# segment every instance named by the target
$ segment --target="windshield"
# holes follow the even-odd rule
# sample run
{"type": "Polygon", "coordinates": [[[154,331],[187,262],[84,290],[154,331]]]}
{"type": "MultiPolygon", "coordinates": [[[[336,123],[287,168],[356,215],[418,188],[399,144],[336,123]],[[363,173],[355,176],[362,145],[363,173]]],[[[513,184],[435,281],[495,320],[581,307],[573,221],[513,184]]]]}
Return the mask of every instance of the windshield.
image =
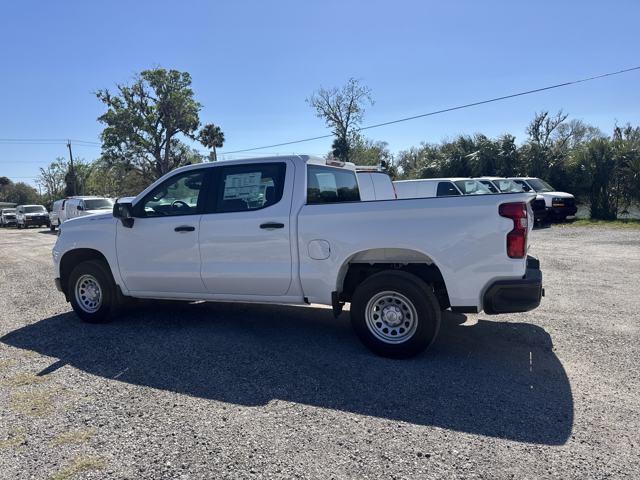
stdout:
{"type": "Polygon", "coordinates": [[[486,186],[479,182],[475,180],[459,180],[454,182],[462,192],[465,195],[490,194],[492,193],[486,186]]]}
{"type": "Polygon", "coordinates": [[[523,186],[511,180],[505,179],[497,179],[493,181],[494,183],[502,193],[518,193],[524,191],[523,186]]]}
{"type": "Polygon", "coordinates": [[[104,198],[106,199],[85,199],[84,202],[86,210],[105,210],[112,209],[113,205],[112,200],[104,198]]]}
{"type": "Polygon", "coordinates": [[[554,188],[544,181],[540,179],[535,178],[533,179],[528,179],[527,182],[536,192],[550,192],[554,191],[554,188]]]}
{"type": "Polygon", "coordinates": [[[27,213],[41,213],[46,212],[46,208],[45,210],[44,206],[27,206],[25,207],[24,208],[24,212],[27,213]]]}
{"type": "Polygon", "coordinates": [[[15,209],[3,209],[2,212],[4,214],[8,214],[15,213],[15,209]]]}

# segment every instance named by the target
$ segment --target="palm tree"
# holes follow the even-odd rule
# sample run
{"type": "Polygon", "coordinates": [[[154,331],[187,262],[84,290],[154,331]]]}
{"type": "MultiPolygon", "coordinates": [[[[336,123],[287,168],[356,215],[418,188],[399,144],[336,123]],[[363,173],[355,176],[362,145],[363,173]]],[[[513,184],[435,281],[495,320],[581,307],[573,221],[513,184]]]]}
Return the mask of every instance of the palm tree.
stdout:
{"type": "Polygon", "coordinates": [[[199,133],[198,140],[206,147],[212,149],[213,161],[217,161],[217,148],[222,148],[225,140],[224,134],[219,126],[212,124],[208,124],[203,126],[199,133]]]}

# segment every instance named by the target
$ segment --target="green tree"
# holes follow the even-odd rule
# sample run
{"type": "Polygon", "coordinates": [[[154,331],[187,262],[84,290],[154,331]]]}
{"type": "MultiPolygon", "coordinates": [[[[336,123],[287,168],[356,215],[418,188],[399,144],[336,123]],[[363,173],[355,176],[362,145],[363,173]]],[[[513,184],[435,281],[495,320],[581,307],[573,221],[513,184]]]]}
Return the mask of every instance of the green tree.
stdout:
{"type": "Polygon", "coordinates": [[[23,182],[14,183],[9,180],[9,182],[2,185],[0,189],[0,201],[21,204],[29,204],[40,203],[40,198],[38,193],[35,188],[23,182]]]}
{"type": "Polygon", "coordinates": [[[217,161],[217,148],[222,148],[225,141],[225,137],[224,134],[219,126],[212,124],[204,125],[198,135],[200,142],[207,148],[212,149],[211,161],[217,161]]]}
{"type": "Polygon", "coordinates": [[[397,170],[394,164],[394,158],[388,147],[388,143],[383,141],[375,141],[365,137],[359,133],[355,133],[352,138],[350,146],[350,160],[357,165],[372,166],[382,166],[394,179],[397,175],[397,170]]]}
{"type": "MultiPolygon", "coordinates": [[[[497,176],[509,177],[514,176],[520,173],[520,157],[515,137],[510,134],[504,134],[497,139],[497,154],[495,170],[493,174],[497,176]]],[[[485,175],[489,175],[487,172],[485,175]]]]}
{"type": "Polygon", "coordinates": [[[598,138],[588,142],[575,152],[575,160],[578,165],[578,169],[583,172],[583,176],[589,180],[588,194],[591,218],[608,220],[617,218],[620,201],[620,194],[617,163],[614,154],[612,140],[605,138],[598,138]]]}
{"type": "Polygon", "coordinates": [[[616,126],[612,137],[613,148],[613,152],[619,172],[618,178],[623,207],[626,210],[633,202],[640,202],[640,127],[633,127],[628,124],[624,127],[616,126]]]}
{"type": "Polygon", "coordinates": [[[333,155],[343,161],[350,161],[350,152],[353,136],[357,131],[362,122],[366,104],[373,105],[373,101],[370,89],[360,84],[358,80],[350,78],[345,86],[326,89],[321,88],[306,100],[309,105],[315,109],[317,117],[324,119],[325,123],[331,130],[335,138],[333,145],[333,155]]]}
{"type": "Polygon", "coordinates": [[[37,183],[44,188],[43,199],[48,205],[57,199],[75,194],[80,195],[89,194],[86,189],[86,182],[91,173],[93,165],[84,161],[83,159],[77,159],[74,163],[74,172],[72,173],[70,167],[70,163],[62,157],[58,157],[45,168],[40,168],[40,174],[37,178],[37,183]],[[72,186],[75,181],[75,188],[72,186]]]}
{"type": "Polygon", "coordinates": [[[151,182],[177,167],[202,160],[202,156],[183,142],[188,139],[193,140],[197,139],[197,130],[200,125],[199,114],[201,106],[195,99],[191,84],[191,76],[186,72],[158,68],[150,70],[146,70],[137,75],[131,85],[117,85],[117,92],[113,93],[107,89],[99,90],[95,95],[107,107],[107,111],[97,119],[105,125],[102,135],[102,158],[111,164],[122,164],[126,170],[136,169],[147,182],[151,182]]]}

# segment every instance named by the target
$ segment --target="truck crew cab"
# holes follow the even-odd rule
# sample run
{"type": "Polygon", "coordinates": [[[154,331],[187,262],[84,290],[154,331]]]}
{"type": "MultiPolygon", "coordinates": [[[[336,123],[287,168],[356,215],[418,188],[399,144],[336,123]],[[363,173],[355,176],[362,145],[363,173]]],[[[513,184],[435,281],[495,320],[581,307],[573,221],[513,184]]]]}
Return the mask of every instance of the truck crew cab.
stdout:
{"type": "Polygon", "coordinates": [[[361,202],[355,166],[306,156],[287,156],[189,165],[166,174],[130,201],[115,203],[112,213],[76,218],[63,223],[53,251],[55,282],[80,318],[89,322],[107,321],[123,297],[290,304],[323,304],[332,306],[336,316],[348,301],[353,328],[365,345],[378,354],[393,357],[407,357],[425,350],[438,335],[442,310],[496,313],[522,312],[538,307],[542,295],[542,277],[537,260],[527,256],[528,212],[526,204],[533,194],[482,195],[361,202]]]}

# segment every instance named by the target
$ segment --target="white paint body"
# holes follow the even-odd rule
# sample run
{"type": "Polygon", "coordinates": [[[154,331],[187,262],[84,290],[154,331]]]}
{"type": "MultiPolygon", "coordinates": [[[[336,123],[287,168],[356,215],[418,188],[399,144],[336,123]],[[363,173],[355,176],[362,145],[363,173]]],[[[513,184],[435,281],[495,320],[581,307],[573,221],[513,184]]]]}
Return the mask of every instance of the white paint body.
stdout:
{"type": "Polygon", "coordinates": [[[134,205],[159,183],[185,170],[267,162],[285,162],[286,174],[283,195],[279,202],[259,210],[169,217],[135,218],[134,228],[127,228],[109,213],[73,219],[63,224],[53,251],[56,278],[60,278],[60,261],[66,253],[78,248],[95,249],[106,257],[116,283],[125,295],[142,298],[210,300],[292,304],[315,303],[332,305],[332,292],[339,292],[350,262],[417,263],[435,264],[442,273],[452,306],[475,306],[481,311],[483,291],[495,280],[523,278],[527,260],[509,258],[506,253],[506,236],[513,226],[512,220],[497,215],[500,203],[529,201],[533,194],[481,195],[423,199],[370,201],[306,205],[307,164],[325,164],[322,160],[304,156],[263,158],[187,166],[169,173],[138,195],[133,201],[134,205]],[[286,228],[275,230],[260,229],[263,222],[282,222],[286,228]],[[176,233],[174,228],[183,225],[195,226],[194,232],[176,233]]]}

